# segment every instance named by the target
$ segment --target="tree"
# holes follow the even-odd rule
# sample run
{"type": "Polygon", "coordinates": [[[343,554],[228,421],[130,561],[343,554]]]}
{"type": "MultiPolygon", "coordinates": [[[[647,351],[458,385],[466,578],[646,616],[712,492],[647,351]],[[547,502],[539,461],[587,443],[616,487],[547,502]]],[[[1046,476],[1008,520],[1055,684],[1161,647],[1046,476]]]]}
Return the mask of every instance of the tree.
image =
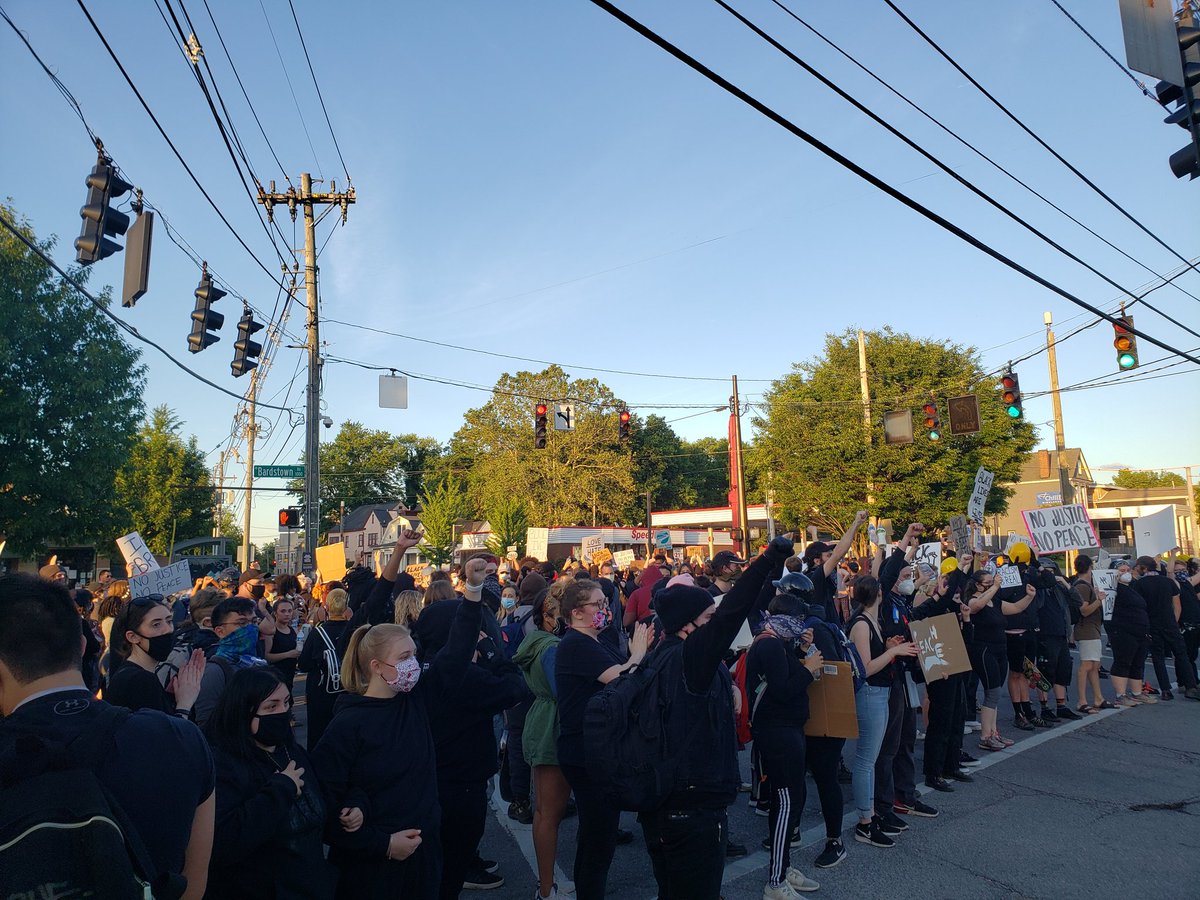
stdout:
{"type": "Polygon", "coordinates": [[[272,540],[257,549],[255,556],[258,565],[259,571],[264,572],[275,571],[277,545],[275,540],[272,540]]]}
{"type": "MultiPolygon", "coordinates": [[[[9,549],[29,555],[48,544],[85,544],[115,537],[119,516],[113,490],[114,478],[133,441],[132,423],[142,418],[145,369],[139,362],[140,353],[127,344],[117,326],[85,298],[59,280],[44,262],[7,230],[0,230],[0,415],[0,539],[7,539],[9,549]]],[[[0,203],[0,214],[17,225],[22,234],[49,255],[57,240],[39,241],[26,220],[20,220],[12,206],[0,203]]],[[[71,269],[74,278],[86,283],[89,270],[71,269]]],[[[106,307],[112,300],[107,288],[98,297],[106,307]]]]}
{"type": "Polygon", "coordinates": [[[1177,473],[1168,471],[1138,470],[1122,468],[1111,479],[1112,486],[1129,489],[1148,489],[1166,487],[1183,487],[1186,483],[1185,479],[1177,473]]]}
{"type": "Polygon", "coordinates": [[[486,511],[487,520],[491,527],[493,537],[488,541],[488,547],[497,557],[505,557],[508,546],[516,546],[518,555],[522,555],[527,536],[528,520],[525,504],[517,497],[505,496],[497,499],[492,507],[486,511]]]}
{"type": "Polygon", "coordinates": [[[466,513],[467,501],[461,482],[453,477],[427,485],[420,499],[421,511],[420,519],[423,531],[421,549],[435,564],[440,565],[451,561],[457,540],[456,526],[466,513]]]}
{"type": "Polygon", "coordinates": [[[240,547],[243,535],[242,529],[232,509],[227,506],[222,506],[220,510],[218,518],[220,525],[220,532],[223,537],[227,538],[235,545],[240,547]]]}
{"type": "Polygon", "coordinates": [[[765,414],[753,420],[759,432],[751,464],[761,472],[773,472],[772,485],[779,514],[790,524],[813,524],[836,533],[845,529],[857,509],[869,508],[872,514],[906,523],[916,520],[931,526],[945,525],[951,516],[964,512],[979,465],[995,473],[995,483],[986,505],[989,513],[1003,512],[1013,491],[1000,485],[1016,481],[1022,462],[1036,442],[1032,424],[1010,419],[1004,412],[993,380],[986,379],[975,350],[945,341],[919,339],[887,329],[867,335],[868,380],[872,390],[871,432],[864,433],[856,333],[852,330],[827,337],[823,356],[794,365],[794,371],[775,381],[767,392],[765,414]],[[982,432],[952,437],[944,427],[941,440],[932,442],[920,422],[915,425],[915,442],[907,445],[884,445],[882,422],[884,411],[918,408],[933,394],[945,419],[945,399],[972,391],[978,394],[982,432]],[[868,482],[872,483],[874,503],[867,505],[868,482]]]}
{"type": "Polygon", "coordinates": [[[211,534],[213,514],[213,488],[205,457],[194,436],[185,442],[180,436],[181,422],[165,404],[156,407],[138,430],[127,460],[116,475],[115,484],[118,505],[127,511],[129,526],[138,530],[152,551],[158,554],[168,554],[173,539],[179,541],[211,534]]]}
{"type": "MultiPolygon", "coordinates": [[[[706,437],[692,442],[681,440],[664,418],[652,413],[643,420],[634,416],[631,443],[634,465],[634,480],[640,491],[650,490],[654,508],[661,509],[727,506],[728,482],[728,439],[706,437]]],[[[629,521],[641,521],[644,517],[643,499],[635,497],[627,516],[629,521]]]]}
{"type": "Polygon", "coordinates": [[[619,446],[618,411],[623,405],[606,386],[593,379],[572,379],[557,365],[537,373],[521,372],[501,376],[487,405],[467,411],[464,424],[450,441],[449,464],[465,475],[470,497],[476,506],[485,510],[504,497],[517,497],[525,503],[531,523],[545,526],[619,521],[636,495],[629,452],[619,446]],[[540,398],[550,402],[552,418],[558,401],[574,401],[576,415],[574,432],[549,430],[546,449],[533,449],[534,406],[540,398]]]}
{"type": "MultiPolygon", "coordinates": [[[[425,471],[442,453],[442,445],[434,439],[413,434],[394,435],[385,431],[369,429],[357,422],[349,421],[342,425],[333,441],[322,445],[320,449],[321,481],[321,531],[333,526],[342,502],[348,511],[364,504],[402,502],[407,508],[414,508],[420,495],[425,471]]],[[[304,479],[295,479],[288,484],[288,489],[301,498],[304,494],[304,479]]]]}

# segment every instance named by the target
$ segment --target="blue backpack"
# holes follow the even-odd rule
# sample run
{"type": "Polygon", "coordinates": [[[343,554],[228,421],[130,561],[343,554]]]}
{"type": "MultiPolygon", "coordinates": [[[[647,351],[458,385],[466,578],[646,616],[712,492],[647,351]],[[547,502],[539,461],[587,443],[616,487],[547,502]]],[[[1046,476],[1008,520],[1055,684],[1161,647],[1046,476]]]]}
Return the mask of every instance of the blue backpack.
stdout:
{"type": "Polygon", "coordinates": [[[525,625],[534,611],[531,607],[524,614],[519,616],[515,615],[508,617],[500,628],[503,645],[503,652],[506,659],[512,660],[516,653],[525,634],[525,625]]]}
{"type": "Polygon", "coordinates": [[[853,676],[854,691],[857,693],[866,682],[866,671],[860,655],[854,643],[838,625],[816,616],[811,616],[805,620],[805,626],[814,630],[824,628],[832,639],[832,643],[838,652],[836,660],[850,664],[853,676]]]}

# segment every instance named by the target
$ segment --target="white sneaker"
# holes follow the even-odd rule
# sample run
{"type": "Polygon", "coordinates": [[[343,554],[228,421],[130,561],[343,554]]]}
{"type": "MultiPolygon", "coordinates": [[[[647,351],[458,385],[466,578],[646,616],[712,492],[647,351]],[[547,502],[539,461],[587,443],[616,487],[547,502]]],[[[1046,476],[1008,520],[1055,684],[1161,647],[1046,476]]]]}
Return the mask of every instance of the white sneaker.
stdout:
{"type": "Polygon", "coordinates": [[[535,887],[534,900],[560,900],[561,896],[559,892],[557,884],[552,886],[551,894],[546,898],[542,898],[540,891],[540,887],[535,887]]]}
{"type": "Polygon", "coordinates": [[[817,891],[821,885],[817,882],[807,877],[797,869],[793,867],[789,867],[786,874],[786,882],[795,892],[810,892],[817,891]]]}
{"type": "Polygon", "coordinates": [[[973,731],[981,732],[982,728],[981,722],[976,720],[972,720],[965,723],[967,727],[973,731]]]}
{"type": "Polygon", "coordinates": [[[769,884],[764,887],[762,896],[763,900],[798,900],[799,896],[786,880],[779,885],[772,888],[769,884]]]}

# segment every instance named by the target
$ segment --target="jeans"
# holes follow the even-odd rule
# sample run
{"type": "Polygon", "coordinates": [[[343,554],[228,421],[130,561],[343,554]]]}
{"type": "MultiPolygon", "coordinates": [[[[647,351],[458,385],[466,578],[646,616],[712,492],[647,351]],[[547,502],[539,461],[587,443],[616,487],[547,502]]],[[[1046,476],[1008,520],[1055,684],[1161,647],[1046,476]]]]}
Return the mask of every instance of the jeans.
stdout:
{"type": "Polygon", "coordinates": [[[890,687],[888,719],[883,742],[876,761],[874,794],[876,811],[881,814],[891,811],[895,800],[911,803],[916,800],[915,787],[915,764],[914,759],[916,720],[915,710],[908,706],[905,683],[902,676],[890,687]]]}
{"type": "Polygon", "coordinates": [[[723,809],[660,810],[639,816],[658,889],[658,900],[720,900],[727,838],[727,810],[723,809]]]}
{"type": "Polygon", "coordinates": [[[442,813],[441,822],[441,845],[442,867],[439,896],[440,900],[452,900],[459,897],[465,879],[485,830],[487,814],[487,782],[449,783],[439,781],[438,788],[442,813]]]}
{"type": "Polygon", "coordinates": [[[1150,630],[1150,651],[1157,680],[1160,691],[1169,690],[1171,685],[1165,662],[1166,655],[1173,656],[1177,681],[1181,689],[1189,689],[1197,686],[1196,676],[1188,657],[1185,642],[1177,625],[1173,622],[1168,625],[1160,625],[1152,624],[1150,630]]]}
{"type": "Polygon", "coordinates": [[[846,739],[842,738],[807,736],[806,741],[806,753],[808,766],[813,776],[826,828],[827,839],[836,839],[841,835],[844,810],[844,798],[837,774],[846,739]]]}
{"type": "Polygon", "coordinates": [[[571,787],[577,804],[578,818],[577,845],[573,874],[577,900],[603,900],[606,892],[607,875],[614,855],[620,818],[620,812],[589,776],[585,767],[562,765],[562,771],[571,787]]]}
{"type": "Polygon", "coordinates": [[[890,687],[864,684],[855,697],[859,734],[857,741],[853,766],[853,799],[860,820],[873,818],[874,810],[874,786],[875,766],[888,724],[888,711],[890,687]]]}

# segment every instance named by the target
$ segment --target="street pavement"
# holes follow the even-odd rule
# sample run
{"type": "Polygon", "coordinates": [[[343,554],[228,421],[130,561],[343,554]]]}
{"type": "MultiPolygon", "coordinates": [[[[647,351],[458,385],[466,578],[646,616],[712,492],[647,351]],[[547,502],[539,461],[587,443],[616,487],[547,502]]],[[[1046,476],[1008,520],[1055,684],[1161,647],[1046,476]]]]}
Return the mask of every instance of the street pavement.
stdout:
{"type": "MultiPolygon", "coordinates": [[[[825,839],[812,781],[801,824],[805,846],[792,851],[792,864],[822,883],[817,897],[886,896],[922,898],[1051,898],[1055,900],[1142,897],[1200,897],[1200,702],[1179,698],[1147,707],[1106,712],[1048,730],[1026,733],[1014,731],[1006,697],[1001,704],[1000,729],[1018,744],[997,754],[976,750],[974,737],[964,738],[964,749],[981,758],[974,784],[956,785],[955,794],[926,793],[923,799],[942,810],[936,819],[913,819],[895,849],[878,849],[852,841],[853,813],[844,819],[847,859],[831,871],[811,866],[825,839]]],[[[489,891],[464,891],[462,896],[530,900],[535,884],[531,829],[507,818],[507,805],[496,794],[481,849],[482,857],[499,861],[505,885],[489,891]]],[[[767,819],[753,814],[743,793],[730,811],[730,835],[750,849],[749,856],[726,865],[724,897],[730,900],[761,897],[768,857],[759,845],[767,831],[767,819]]],[[[622,826],[634,832],[634,843],[618,847],[608,882],[608,896],[631,900],[654,900],[656,891],[640,829],[632,814],[622,814],[622,826]]],[[[569,883],[576,836],[575,819],[567,819],[560,830],[559,884],[569,883]]],[[[303,680],[296,679],[298,738],[303,741],[303,680]]],[[[744,781],[749,779],[748,752],[740,754],[744,781]]],[[[854,742],[848,742],[844,758],[851,762],[854,742]]],[[[850,811],[850,785],[843,786],[850,811]]],[[[922,744],[917,741],[918,774],[922,744]]]]}

